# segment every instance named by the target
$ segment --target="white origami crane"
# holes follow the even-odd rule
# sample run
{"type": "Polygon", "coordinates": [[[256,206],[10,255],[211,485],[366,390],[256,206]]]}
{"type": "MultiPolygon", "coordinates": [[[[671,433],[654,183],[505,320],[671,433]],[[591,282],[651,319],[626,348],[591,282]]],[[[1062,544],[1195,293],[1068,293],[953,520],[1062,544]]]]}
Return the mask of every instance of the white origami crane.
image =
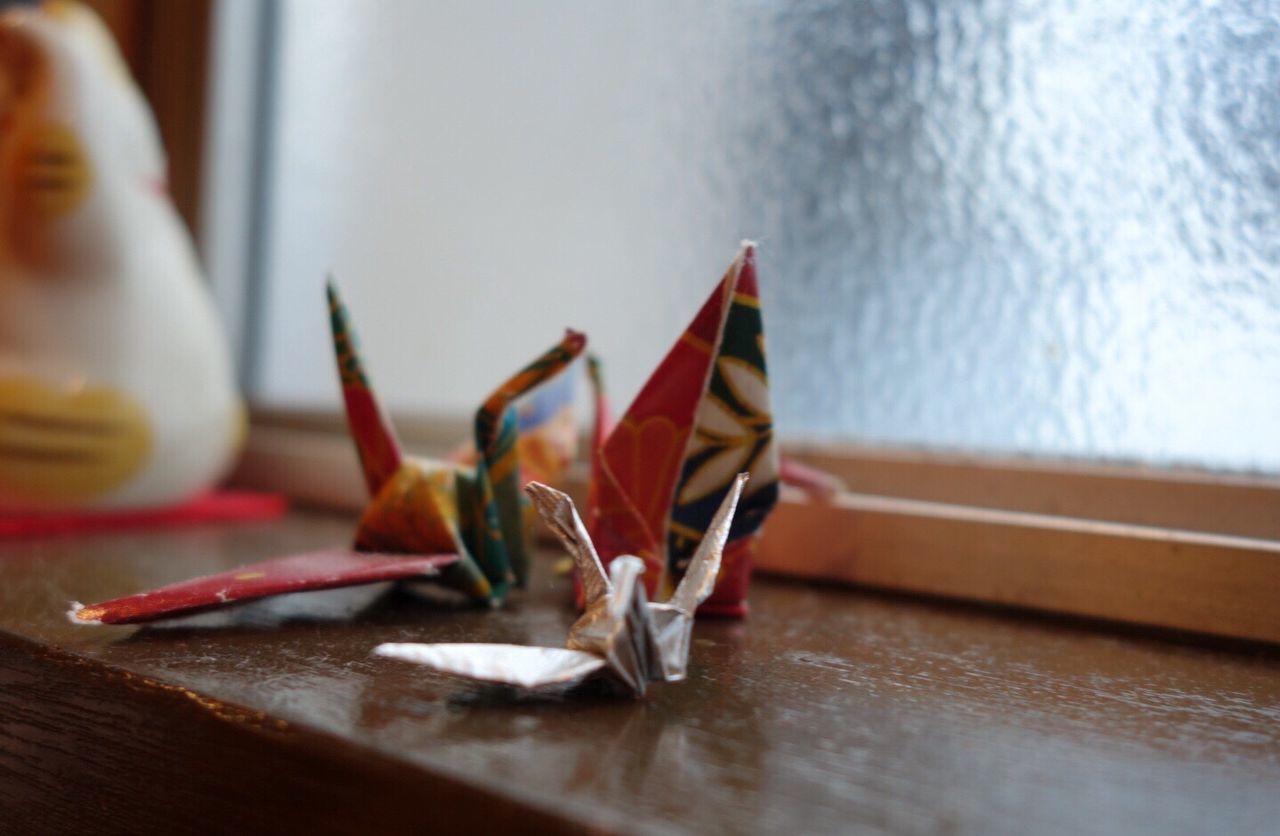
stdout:
{"type": "Polygon", "coordinates": [[[622,691],[643,697],[650,680],[680,681],[685,677],[695,610],[711,594],[738,500],[748,476],[739,474],[704,535],[679,586],[667,603],[649,603],[640,576],[645,568],[641,558],[624,555],[611,563],[608,577],[570,497],[538,482],[525,487],[538,511],[570,552],[582,577],[586,600],[586,611],[570,629],[566,649],[498,644],[458,643],[385,643],[375,648],[375,654],[421,664],[441,672],[528,689],[565,688],[595,677],[605,678],[622,691]]]}

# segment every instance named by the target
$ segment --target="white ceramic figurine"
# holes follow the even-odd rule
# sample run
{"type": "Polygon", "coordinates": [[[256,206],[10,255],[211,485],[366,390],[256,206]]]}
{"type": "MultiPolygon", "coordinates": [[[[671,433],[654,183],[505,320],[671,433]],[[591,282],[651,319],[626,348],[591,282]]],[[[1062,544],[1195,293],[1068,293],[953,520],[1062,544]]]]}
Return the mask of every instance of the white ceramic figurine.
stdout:
{"type": "Polygon", "coordinates": [[[165,191],[166,162],[151,113],[103,23],[85,7],[64,1],[0,12],[0,511],[45,508],[150,506],[181,500],[213,484],[226,470],[243,434],[243,419],[225,339],[200,274],[190,238],[165,191]]]}

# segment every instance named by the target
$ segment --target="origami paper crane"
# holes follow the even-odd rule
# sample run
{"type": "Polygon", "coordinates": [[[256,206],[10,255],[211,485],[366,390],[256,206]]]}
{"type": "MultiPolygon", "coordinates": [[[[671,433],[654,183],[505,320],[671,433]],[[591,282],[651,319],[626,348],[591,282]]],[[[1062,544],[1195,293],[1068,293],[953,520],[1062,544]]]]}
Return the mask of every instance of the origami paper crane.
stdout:
{"type": "Polygon", "coordinates": [[[754,245],[748,242],[672,349],[661,362],[616,426],[612,426],[597,361],[588,358],[597,397],[592,470],[588,501],[588,529],[605,565],[622,555],[637,555],[647,567],[644,579],[650,595],[669,594],[686,572],[717,509],[734,489],[737,473],[747,472],[752,480],[728,535],[720,578],[701,612],[743,616],[757,532],[778,499],[779,464],[773,433],[754,245]]]}
{"type": "Polygon", "coordinates": [[[672,596],[664,603],[650,603],[640,580],[646,564],[637,556],[619,556],[610,565],[608,575],[569,496],[536,482],[525,487],[539,513],[569,551],[581,576],[586,602],[585,612],[571,627],[565,649],[511,645],[451,643],[438,644],[386,643],[374,648],[377,655],[409,661],[440,671],[480,681],[502,683],[530,690],[567,688],[599,676],[621,692],[643,697],[650,681],[676,681],[685,679],[695,610],[712,592],[747,474],[734,477],[672,596]]]}
{"type": "Polygon", "coordinates": [[[75,605],[70,614],[76,622],[116,624],[142,622],[184,615],[266,596],[394,580],[431,577],[479,602],[501,603],[513,585],[525,582],[528,558],[520,480],[515,400],[565,369],[584,349],[586,336],[569,330],[562,340],[493,391],[477,411],[474,419],[475,448],[479,454],[474,466],[406,457],[365,373],[353,326],[332,282],[327,289],[336,358],[349,426],[371,498],[360,520],[352,548],[339,548],[275,559],[93,605],[75,605]]]}

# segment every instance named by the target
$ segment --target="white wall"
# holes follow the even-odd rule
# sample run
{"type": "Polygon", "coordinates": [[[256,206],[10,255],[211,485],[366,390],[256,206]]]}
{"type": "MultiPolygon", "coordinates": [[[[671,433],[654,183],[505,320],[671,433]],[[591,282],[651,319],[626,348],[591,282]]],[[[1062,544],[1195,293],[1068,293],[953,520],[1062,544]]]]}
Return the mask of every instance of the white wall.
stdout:
{"type": "Polygon", "coordinates": [[[719,278],[746,230],[717,229],[713,219],[690,213],[686,175],[714,138],[715,124],[699,136],[668,131],[690,73],[722,66],[723,55],[656,49],[671,34],[672,16],[624,3],[560,2],[552,14],[538,4],[496,2],[454,3],[307,1],[284,4],[265,305],[257,397],[274,404],[315,406],[337,403],[322,292],[324,276],[333,271],[356,318],[376,382],[395,407],[451,412],[473,410],[491,387],[557,339],[567,325],[586,331],[608,365],[610,387],[625,404],[719,278]]]}

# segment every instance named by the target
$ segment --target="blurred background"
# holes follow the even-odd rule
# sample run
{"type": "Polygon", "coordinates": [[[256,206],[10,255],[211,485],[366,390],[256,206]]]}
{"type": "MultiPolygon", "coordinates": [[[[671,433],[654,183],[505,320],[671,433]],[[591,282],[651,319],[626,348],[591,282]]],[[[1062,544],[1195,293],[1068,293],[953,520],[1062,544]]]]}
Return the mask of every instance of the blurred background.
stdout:
{"type": "Polygon", "coordinates": [[[119,32],[169,139],[177,202],[194,226],[251,401],[258,407],[337,411],[321,288],[331,271],[349,297],[376,381],[395,410],[451,418],[473,409],[491,385],[571,326],[588,331],[620,407],[627,403],[747,237],[758,241],[775,408],[782,437],[1259,471],[1280,471],[1280,3],[1243,0],[932,0],[640,3],[386,0],[177,1],[91,2],[119,32]],[[176,32],[158,56],[130,55],[128,26],[161,18],[176,32]]]}

